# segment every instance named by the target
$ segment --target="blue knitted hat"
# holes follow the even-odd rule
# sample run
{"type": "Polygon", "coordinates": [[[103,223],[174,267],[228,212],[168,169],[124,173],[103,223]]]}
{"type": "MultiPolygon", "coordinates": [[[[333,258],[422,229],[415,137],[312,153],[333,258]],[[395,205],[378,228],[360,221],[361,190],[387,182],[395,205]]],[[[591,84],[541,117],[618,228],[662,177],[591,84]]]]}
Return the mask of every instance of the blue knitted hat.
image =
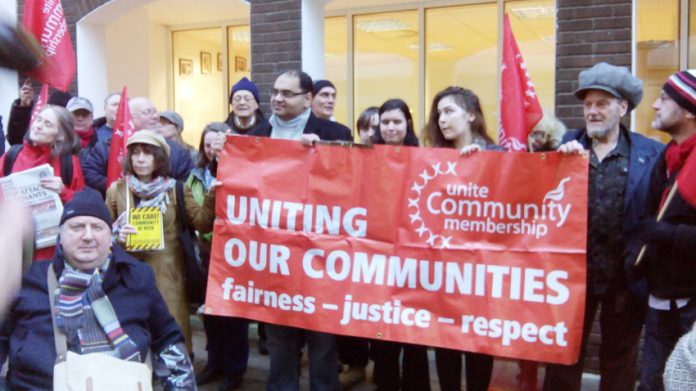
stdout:
{"type": "Polygon", "coordinates": [[[233,85],[230,95],[229,100],[230,104],[232,103],[232,99],[234,95],[237,91],[245,90],[251,92],[255,99],[258,105],[260,102],[259,90],[255,84],[245,77],[244,77],[237,82],[237,83],[233,85]]]}

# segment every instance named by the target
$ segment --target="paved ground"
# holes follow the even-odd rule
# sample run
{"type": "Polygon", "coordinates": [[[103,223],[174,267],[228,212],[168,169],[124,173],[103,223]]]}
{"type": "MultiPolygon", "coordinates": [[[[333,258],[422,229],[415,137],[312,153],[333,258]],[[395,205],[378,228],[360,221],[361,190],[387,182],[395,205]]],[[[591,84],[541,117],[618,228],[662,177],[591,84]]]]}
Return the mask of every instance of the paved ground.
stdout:
{"type": "MultiPolygon", "coordinates": [[[[265,391],[266,379],[269,363],[269,357],[258,354],[258,338],[255,324],[250,331],[251,346],[248,367],[241,390],[256,391],[265,391]]],[[[518,369],[516,361],[496,360],[494,370],[491,391],[511,391],[518,390],[516,378],[518,369]]],[[[207,356],[205,350],[205,337],[201,320],[197,317],[192,317],[193,338],[195,357],[194,365],[198,373],[204,368],[207,356]]],[[[434,353],[431,349],[429,353],[431,386],[432,391],[439,391],[435,366],[434,353]]],[[[584,375],[582,391],[591,391],[598,390],[598,377],[594,375],[584,375]]],[[[372,362],[368,366],[368,382],[359,385],[352,390],[359,391],[371,391],[376,388],[370,381],[372,370],[372,362]]],[[[302,367],[301,390],[309,390],[308,381],[308,372],[307,367],[302,367]]],[[[217,391],[218,384],[214,383],[199,387],[200,391],[217,391]]],[[[539,386],[543,380],[543,370],[539,370],[539,386]]]]}

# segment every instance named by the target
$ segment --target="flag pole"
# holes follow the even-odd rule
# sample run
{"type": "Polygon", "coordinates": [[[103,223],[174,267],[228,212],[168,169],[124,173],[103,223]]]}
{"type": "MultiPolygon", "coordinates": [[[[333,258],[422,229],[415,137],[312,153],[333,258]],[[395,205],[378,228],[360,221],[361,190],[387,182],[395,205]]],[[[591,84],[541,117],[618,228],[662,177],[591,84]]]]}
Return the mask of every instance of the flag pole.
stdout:
{"type": "MultiPolygon", "coordinates": [[[[678,188],[678,183],[676,180],[667,197],[665,202],[661,208],[657,217],[656,222],[660,222],[664,216],[664,215],[670,204],[678,188]]],[[[643,244],[640,252],[635,262],[635,266],[639,265],[647,249],[647,244],[643,244]]]]}

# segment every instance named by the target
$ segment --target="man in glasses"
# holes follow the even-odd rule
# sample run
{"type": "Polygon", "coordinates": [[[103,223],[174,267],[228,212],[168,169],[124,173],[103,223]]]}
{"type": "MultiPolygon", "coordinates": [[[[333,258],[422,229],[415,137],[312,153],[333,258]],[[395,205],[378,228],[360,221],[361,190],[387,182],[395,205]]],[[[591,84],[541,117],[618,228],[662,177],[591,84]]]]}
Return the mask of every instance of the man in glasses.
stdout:
{"type": "Polygon", "coordinates": [[[232,110],[225,122],[231,128],[233,132],[240,134],[245,134],[257,126],[261,126],[267,122],[263,114],[260,109],[260,100],[258,88],[254,83],[245,77],[242,77],[232,88],[230,93],[229,102],[232,106],[232,110]]]}
{"type": "Polygon", "coordinates": [[[351,131],[344,125],[319,118],[312,113],[311,107],[313,96],[312,92],[314,87],[313,81],[309,75],[299,70],[288,70],[279,75],[271,92],[271,104],[272,114],[267,125],[254,128],[249,135],[270,137],[280,139],[297,140],[308,142],[319,140],[337,140],[352,141],[351,131]]]}
{"type": "MultiPolygon", "coordinates": [[[[330,334],[274,324],[267,324],[268,348],[270,355],[270,371],[268,379],[268,390],[279,390],[298,389],[299,383],[301,348],[307,343],[309,356],[310,374],[310,383],[313,389],[341,391],[337,369],[337,357],[335,337],[330,334]]],[[[276,139],[297,140],[310,145],[315,140],[337,140],[352,141],[351,131],[343,125],[316,117],[311,110],[313,83],[310,76],[299,70],[289,70],[279,75],[274,84],[271,94],[271,102],[272,114],[267,125],[254,128],[248,134],[254,136],[270,137],[276,139]]]]}

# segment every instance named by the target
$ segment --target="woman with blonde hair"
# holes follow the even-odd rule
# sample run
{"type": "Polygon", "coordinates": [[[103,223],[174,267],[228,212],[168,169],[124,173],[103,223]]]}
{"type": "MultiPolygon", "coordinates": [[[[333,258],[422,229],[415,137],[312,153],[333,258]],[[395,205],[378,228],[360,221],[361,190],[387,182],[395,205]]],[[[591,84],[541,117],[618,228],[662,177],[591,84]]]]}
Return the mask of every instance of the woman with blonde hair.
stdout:
{"type": "Polygon", "coordinates": [[[542,118],[535,126],[528,138],[528,148],[530,152],[554,151],[560,146],[563,136],[567,130],[564,124],[553,115],[545,111],[542,118]]]}

